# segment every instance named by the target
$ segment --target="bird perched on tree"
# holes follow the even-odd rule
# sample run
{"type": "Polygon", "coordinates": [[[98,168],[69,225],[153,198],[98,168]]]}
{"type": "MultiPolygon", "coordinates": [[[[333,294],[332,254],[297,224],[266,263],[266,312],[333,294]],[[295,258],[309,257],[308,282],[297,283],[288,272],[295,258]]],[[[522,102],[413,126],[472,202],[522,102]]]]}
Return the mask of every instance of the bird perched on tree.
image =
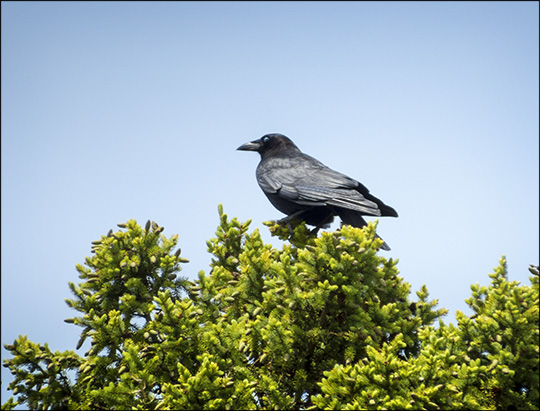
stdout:
{"type": "MultiPolygon", "coordinates": [[[[256,171],[257,182],[272,204],[280,211],[287,215],[286,222],[295,217],[303,220],[310,225],[314,225],[318,229],[329,225],[337,214],[343,223],[362,228],[367,224],[362,216],[387,216],[398,217],[398,212],[371,194],[363,184],[345,175],[331,169],[316,159],[304,153],[287,137],[281,134],[266,134],[261,138],[242,145],[236,150],[257,151],[262,157],[256,171]]],[[[387,244],[383,243],[382,249],[390,250],[387,244]]]]}

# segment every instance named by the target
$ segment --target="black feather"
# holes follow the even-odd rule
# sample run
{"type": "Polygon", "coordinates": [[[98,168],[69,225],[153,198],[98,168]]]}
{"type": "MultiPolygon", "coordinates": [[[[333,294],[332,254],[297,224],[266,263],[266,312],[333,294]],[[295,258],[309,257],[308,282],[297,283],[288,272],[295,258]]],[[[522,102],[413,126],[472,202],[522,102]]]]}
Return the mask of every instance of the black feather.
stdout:
{"type": "MultiPolygon", "coordinates": [[[[297,146],[287,137],[281,134],[268,134],[259,139],[240,146],[237,150],[256,151],[262,156],[256,171],[257,180],[261,188],[273,205],[288,216],[296,216],[304,220],[308,224],[320,227],[324,227],[331,223],[336,215],[340,217],[343,223],[358,227],[363,227],[367,224],[362,216],[398,216],[396,211],[371,194],[363,184],[345,175],[333,170],[314,158],[301,152],[297,146]]],[[[388,246],[385,242],[381,248],[389,250],[388,246]]]]}

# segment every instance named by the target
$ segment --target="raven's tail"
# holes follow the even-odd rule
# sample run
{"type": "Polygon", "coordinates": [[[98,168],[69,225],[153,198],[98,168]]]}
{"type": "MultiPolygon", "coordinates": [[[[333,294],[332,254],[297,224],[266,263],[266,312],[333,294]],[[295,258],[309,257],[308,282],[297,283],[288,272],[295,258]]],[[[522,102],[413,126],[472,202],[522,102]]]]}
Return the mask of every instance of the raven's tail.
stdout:
{"type": "MultiPolygon", "coordinates": [[[[348,224],[355,227],[361,228],[367,225],[367,223],[361,215],[356,211],[348,209],[340,208],[336,208],[336,212],[339,216],[344,224],[348,224]]],[[[376,233],[375,236],[383,241],[381,248],[386,251],[390,251],[391,250],[387,243],[376,233]]]]}

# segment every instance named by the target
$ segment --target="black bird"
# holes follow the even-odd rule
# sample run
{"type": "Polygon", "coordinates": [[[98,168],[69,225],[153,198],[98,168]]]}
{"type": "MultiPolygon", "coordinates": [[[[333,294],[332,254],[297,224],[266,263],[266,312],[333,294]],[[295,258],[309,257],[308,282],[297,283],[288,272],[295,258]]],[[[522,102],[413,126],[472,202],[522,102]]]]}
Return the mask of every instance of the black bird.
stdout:
{"type": "MultiPolygon", "coordinates": [[[[326,166],[316,159],[304,153],[287,137],[281,134],[276,133],[265,135],[261,138],[242,145],[236,150],[257,151],[262,157],[256,171],[257,182],[272,204],[280,211],[287,215],[287,221],[295,217],[300,218],[310,225],[316,226],[316,230],[329,225],[337,214],[345,224],[361,228],[367,224],[362,216],[387,216],[398,217],[398,213],[391,207],[369,193],[368,189],[359,182],[326,166]]],[[[390,250],[387,244],[383,242],[382,249],[390,250]]]]}

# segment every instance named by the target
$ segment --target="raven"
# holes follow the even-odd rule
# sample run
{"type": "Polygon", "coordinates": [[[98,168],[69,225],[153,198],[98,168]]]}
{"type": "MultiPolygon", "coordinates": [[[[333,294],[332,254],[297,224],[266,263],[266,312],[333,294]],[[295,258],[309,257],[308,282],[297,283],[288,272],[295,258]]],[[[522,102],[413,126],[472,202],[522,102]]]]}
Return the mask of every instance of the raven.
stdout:
{"type": "MultiPolygon", "coordinates": [[[[329,225],[337,214],[343,223],[362,228],[367,224],[362,216],[387,216],[398,217],[398,213],[391,207],[369,193],[368,189],[361,183],[345,175],[331,169],[316,159],[304,153],[285,135],[274,133],[265,135],[261,138],[242,145],[236,150],[249,151],[256,151],[262,156],[256,171],[258,184],[275,208],[287,215],[286,222],[297,216],[308,224],[316,226],[316,230],[329,225]]],[[[383,242],[382,249],[391,250],[387,244],[383,242]]]]}

